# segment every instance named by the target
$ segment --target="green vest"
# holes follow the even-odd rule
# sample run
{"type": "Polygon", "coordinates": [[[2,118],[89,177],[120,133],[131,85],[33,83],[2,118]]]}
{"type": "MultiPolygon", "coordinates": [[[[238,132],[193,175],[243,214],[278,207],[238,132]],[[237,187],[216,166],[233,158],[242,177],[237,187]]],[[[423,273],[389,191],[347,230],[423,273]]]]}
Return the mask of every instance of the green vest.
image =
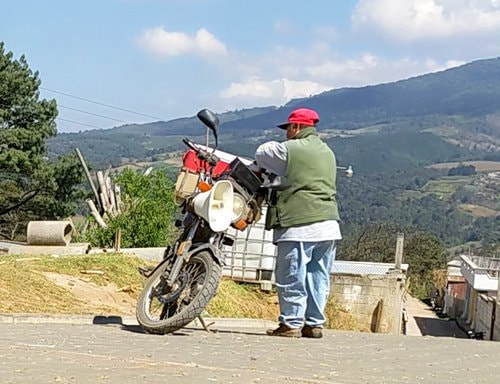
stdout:
{"type": "Polygon", "coordinates": [[[310,224],[328,220],[339,220],[336,198],[336,162],[335,155],[326,144],[319,138],[315,127],[307,127],[302,129],[295,138],[286,142],[287,150],[287,170],[285,176],[289,185],[284,191],[273,193],[268,209],[266,219],[266,229],[286,228],[310,224]]]}

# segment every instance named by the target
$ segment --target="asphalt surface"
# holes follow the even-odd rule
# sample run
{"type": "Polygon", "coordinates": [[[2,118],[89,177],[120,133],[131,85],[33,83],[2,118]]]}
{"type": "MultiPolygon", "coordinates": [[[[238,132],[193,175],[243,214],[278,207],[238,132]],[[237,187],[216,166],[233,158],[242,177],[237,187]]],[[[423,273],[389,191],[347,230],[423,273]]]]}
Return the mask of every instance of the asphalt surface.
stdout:
{"type": "Polygon", "coordinates": [[[467,338],[466,333],[459,328],[455,321],[450,320],[447,318],[439,318],[435,312],[430,307],[419,300],[407,295],[404,305],[408,313],[409,319],[407,326],[407,334],[410,336],[431,336],[448,337],[467,338]]]}
{"type": "Polygon", "coordinates": [[[0,324],[0,383],[147,383],[151,382],[176,383],[409,383],[500,383],[500,343],[443,337],[419,337],[326,331],[323,339],[291,339],[265,336],[265,328],[244,329],[240,328],[220,329],[215,334],[196,329],[185,329],[172,335],[161,336],[144,334],[136,325],[0,324]]]}

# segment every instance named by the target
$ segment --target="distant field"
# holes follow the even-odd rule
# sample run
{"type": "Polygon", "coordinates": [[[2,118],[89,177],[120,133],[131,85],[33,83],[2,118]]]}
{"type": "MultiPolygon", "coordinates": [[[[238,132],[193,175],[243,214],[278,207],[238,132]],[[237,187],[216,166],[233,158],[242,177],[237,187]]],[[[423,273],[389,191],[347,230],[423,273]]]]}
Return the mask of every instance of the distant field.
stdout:
{"type": "Polygon", "coordinates": [[[333,129],[323,130],[318,133],[323,138],[327,138],[338,137],[345,138],[354,137],[360,135],[380,132],[386,124],[381,124],[379,125],[371,126],[358,129],[350,130],[337,130],[333,129]]]}
{"type": "Polygon", "coordinates": [[[182,156],[183,152],[175,151],[167,154],[171,157],[165,159],[154,162],[150,161],[130,161],[129,159],[125,159],[128,161],[123,161],[121,165],[112,169],[119,172],[120,172],[127,168],[132,168],[130,169],[136,170],[140,169],[145,170],[149,167],[154,165],[165,164],[169,166],[180,167],[182,166],[182,156]]]}
{"type": "Polygon", "coordinates": [[[471,165],[475,167],[477,172],[487,172],[500,171],[500,162],[490,161],[465,161],[461,163],[456,162],[444,163],[439,163],[431,165],[429,168],[436,169],[450,169],[458,166],[461,164],[466,165],[471,165]]]}
{"type": "Polygon", "coordinates": [[[461,207],[459,208],[475,217],[493,217],[500,213],[496,211],[489,208],[477,205],[469,204],[462,204],[458,206],[461,207]]]}
{"type": "Polygon", "coordinates": [[[431,180],[423,187],[422,192],[432,193],[440,195],[446,195],[454,193],[460,186],[468,184],[470,180],[466,178],[459,178],[457,179],[451,179],[431,180]]]}

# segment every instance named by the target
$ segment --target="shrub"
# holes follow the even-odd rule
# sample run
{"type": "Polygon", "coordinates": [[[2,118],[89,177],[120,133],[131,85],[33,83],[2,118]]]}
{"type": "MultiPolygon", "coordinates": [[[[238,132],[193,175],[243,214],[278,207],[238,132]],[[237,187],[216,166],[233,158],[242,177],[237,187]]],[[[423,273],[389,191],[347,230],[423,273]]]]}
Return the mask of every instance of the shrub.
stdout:
{"type": "Polygon", "coordinates": [[[156,168],[149,175],[145,176],[130,169],[126,169],[116,177],[115,183],[121,186],[123,197],[122,214],[107,221],[108,228],[104,229],[96,225],[90,226],[85,235],[86,240],[94,246],[109,247],[113,246],[117,229],[121,228],[121,247],[156,247],[168,245],[175,239],[177,232],[173,225],[176,209],[173,197],[174,189],[174,184],[168,177],[165,168],[156,168]]]}

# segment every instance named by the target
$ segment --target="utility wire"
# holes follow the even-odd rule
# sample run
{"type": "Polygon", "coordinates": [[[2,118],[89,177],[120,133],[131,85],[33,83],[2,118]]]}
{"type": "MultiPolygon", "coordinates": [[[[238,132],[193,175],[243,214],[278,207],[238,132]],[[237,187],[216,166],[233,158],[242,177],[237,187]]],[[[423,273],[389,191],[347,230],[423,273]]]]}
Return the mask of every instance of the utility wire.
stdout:
{"type": "MultiPolygon", "coordinates": [[[[56,106],[59,108],[60,107],[68,109],[87,114],[104,118],[128,124],[133,124],[135,123],[128,122],[123,120],[117,119],[102,115],[70,107],[60,105],[56,106]]],[[[56,117],[56,120],[58,120],[89,127],[93,128],[102,129],[106,129],[104,128],[93,125],[72,120],[65,119],[60,117],[56,117]]],[[[11,108],[13,106],[0,103],[0,107],[7,107],[11,108]]],[[[35,113],[37,112],[30,111],[31,116],[37,114],[35,113]]],[[[20,105],[19,107],[24,109],[27,106],[20,105]]],[[[30,108],[26,109],[30,110],[30,108]]]]}
{"type": "Polygon", "coordinates": [[[100,129],[106,129],[104,128],[93,125],[79,122],[71,120],[58,117],[56,117],[56,120],[58,120],[71,123],[76,124],[93,128],[100,129]]]}
{"type": "Polygon", "coordinates": [[[166,121],[163,118],[147,114],[142,113],[119,107],[114,106],[107,104],[84,98],[66,93],[51,89],[43,87],[39,88],[50,92],[51,92],[80,100],[107,107],[123,111],[134,114],[151,118],[162,121],[166,121]]]}
{"type": "Polygon", "coordinates": [[[128,121],[126,121],[110,117],[104,115],[98,114],[91,112],[79,109],[58,104],[57,106],[63,108],[70,110],[75,111],[86,114],[103,118],[110,120],[111,120],[128,124],[135,124],[128,121]]]}

